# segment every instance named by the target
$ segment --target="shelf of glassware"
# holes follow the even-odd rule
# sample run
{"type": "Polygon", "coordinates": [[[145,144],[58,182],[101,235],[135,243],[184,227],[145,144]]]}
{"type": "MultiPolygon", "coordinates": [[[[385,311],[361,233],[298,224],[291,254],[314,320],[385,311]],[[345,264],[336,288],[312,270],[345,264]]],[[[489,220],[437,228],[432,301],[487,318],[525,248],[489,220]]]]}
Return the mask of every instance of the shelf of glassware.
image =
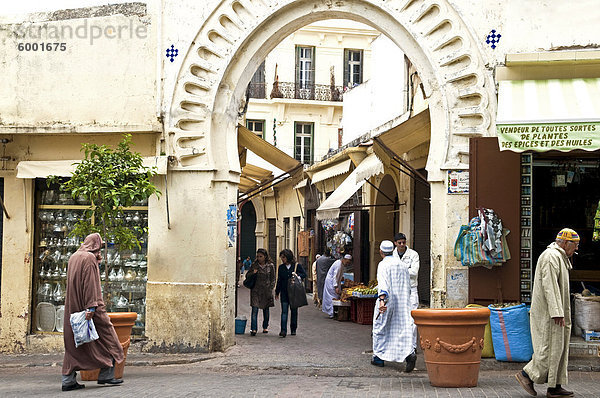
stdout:
{"type": "Polygon", "coordinates": [[[531,250],[532,220],[532,173],[531,154],[521,154],[521,241],[520,264],[520,272],[521,302],[526,303],[531,303],[532,275],[532,254],[531,250]]]}
{"type": "MultiPolygon", "coordinates": [[[[35,261],[34,283],[36,298],[33,308],[34,312],[34,333],[63,333],[64,297],[66,289],[66,274],[68,259],[78,248],[82,242],[80,238],[70,237],[69,234],[74,224],[89,206],[70,204],[43,204],[38,206],[37,219],[37,255],[35,261]]],[[[147,279],[146,243],[147,235],[139,236],[141,243],[141,250],[116,252],[113,247],[109,248],[109,282],[105,283],[104,265],[101,264],[102,285],[108,287],[106,307],[109,312],[133,311],[139,314],[134,326],[133,335],[140,336],[144,335],[145,301],[145,283],[147,279]]],[[[124,222],[130,225],[147,226],[147,206],[135,206],[126,209],[124,222]]]]}
{"type": "MultiPolygon", "coordinates": [[[[104,295],[108,312],[137,312],[137,317],[133,329],[132,334],[137,337],[143,336],[145,327],[146,286],[147,278],[147,261],[145,247],[137,251],[117,251],[113,248],[109,247],[107,257],[107,261],[109,265],[108,282],[106,279],[106,274],[103,264],[100,268],[103,289],[107,288],[107,294],[104,295]]],[[[143,243],[147,240],[145,235],[142,239],[143,243]]]]}

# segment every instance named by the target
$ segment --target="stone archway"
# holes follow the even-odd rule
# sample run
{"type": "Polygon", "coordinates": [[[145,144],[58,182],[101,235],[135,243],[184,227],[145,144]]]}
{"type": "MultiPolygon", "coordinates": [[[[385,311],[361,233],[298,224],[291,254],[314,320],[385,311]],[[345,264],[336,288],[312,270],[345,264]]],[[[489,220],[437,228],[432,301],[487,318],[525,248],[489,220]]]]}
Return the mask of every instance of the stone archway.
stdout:
{"type": "Polygon", "coordinates": [[[442,179],[440,168],[465,168],[468,161],[468,137],[491,135],[491,113],[496,107],[494,88],[477,45],[465,24],[447,0],[357,0],[353,1],[291,0],[229,0],[221,3],[204,23],[185,58],[175,89],[168,126],[171,153],[179,160],[178,167],[185,169],[213,170],[239,172],[234,125],[243,94],[253,72],[278,42],[302,26],[322,19],[341,18],[355,20],[370,25],[389,36],[407,55],[420,73],[430,104],[432,130],[434,134],[427,168],[432,180],[442,179]]]}
{"type": "Polygon", "coordinates": [[[304,25],[324,19],[349,19],[368,24],[389,36],[408,56],[419,72],[430,107],[432,137],[427,166],[428,176],[432,182],[432,208],[439,207],[441,214],[432,219],[432,306],[443,306],[445,290],[445,255],[449,253],[450,227],[467,217],[464,198],[449,198],[444,191],[444,169],[468,167],[468,137],[492,135],[492,115],[496,108],[494,86],[478,48],[468,28],[447,0],[224,0],[210,13],[192,42],[179,73],[165,127],[168,134],[167,153],[177,160],[170,173],[171,224],[157,222],[150,236],[149,269],[147,291],[147,333],[150,349],[173,350],[221,350],[233,344],[233,292],[235,280],[235,252],[228,241],[225,226],[227,210],[236,202],[240,171],[237,150],[236,122],[243,93],[254,71],[271,50],[284,38],[304,25]]]}

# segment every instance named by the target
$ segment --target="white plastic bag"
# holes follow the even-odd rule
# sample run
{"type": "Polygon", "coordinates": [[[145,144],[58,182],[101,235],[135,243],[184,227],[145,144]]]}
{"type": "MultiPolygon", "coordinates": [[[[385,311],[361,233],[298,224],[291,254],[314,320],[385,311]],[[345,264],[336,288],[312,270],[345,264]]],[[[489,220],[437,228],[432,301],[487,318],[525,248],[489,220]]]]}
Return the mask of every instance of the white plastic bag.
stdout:
{"type": "Polygon", "coordinates": [[[74,339],[76,348],[83,344],[99,339],[93,320],[86,320],[86,310],[74,313],[70,315],[70,322],[74,336],[74,339]]]}

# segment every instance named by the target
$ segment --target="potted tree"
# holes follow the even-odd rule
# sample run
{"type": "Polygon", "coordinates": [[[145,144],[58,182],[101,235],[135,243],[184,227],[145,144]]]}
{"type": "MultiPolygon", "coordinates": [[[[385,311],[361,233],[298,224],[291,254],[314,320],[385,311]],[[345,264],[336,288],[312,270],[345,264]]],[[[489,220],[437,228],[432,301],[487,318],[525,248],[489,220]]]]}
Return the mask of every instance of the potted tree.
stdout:
{"type": "MultiPolygon", "coordinates": [[[[130,226],[124,223],[124,209],[140,202],[145,202],[152,195],[160,196],[160,192],[150,179],[157,174],[155,169],[144,167],[142,155],[131,151],[131,134],[126,134],[115,149],[108,146],[86,143],[82,144],[83,159],[77,166],[70,179],[59,183],[61,191],[68,193],[75,199],[83,199],[92,204],[75,224],[71,234],[82,238],[93,232],[99,232],[105,241],[104,254],[104,301],[108,303],[108,289],[110,266],[107,260],[108,246],[109,242],[122,250],[140,248],[140,237],[147,232],[147,226],[130,226]]],[[[137,316],[136,312],[116,312],[108,314],[126,354],[129,344],[132,327],[137,316]]],[[[120,378],[123,373],[124,362],[115,366],[115,377],[120,378]]],[[[91,372],[82,373],[82,379],[94,380],[98,377],[91,372]]],[[[58,182],[58,177],[52,176],[48,183],[58,182]]]]}

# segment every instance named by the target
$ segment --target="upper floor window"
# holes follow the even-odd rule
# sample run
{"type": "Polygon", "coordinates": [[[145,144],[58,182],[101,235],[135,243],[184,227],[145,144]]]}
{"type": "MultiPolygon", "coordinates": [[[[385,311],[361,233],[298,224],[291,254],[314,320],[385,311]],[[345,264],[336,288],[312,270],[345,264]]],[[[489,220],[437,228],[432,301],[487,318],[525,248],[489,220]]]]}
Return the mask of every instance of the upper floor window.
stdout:
{"type": "Polygon", "coordinates": [[[265,67],[265,61],[263,61],[256,71],[248,85],[247,92],[249,98],[266,99],[266,90],[265,67]]]}
{"type": "Polygon", "coordinates": [[[357,85],[362,83],[363,75],[363,50],[358,50],[344,49],[344,86],[351,88],[357,85]]]}
{"type": "Polygon", "coordinates": [[[290,219],[291,218],[287,217],[283,219],[284,238],[283,247],[286,248],[290,248],[290,219]]]}
{"type": "Polygon", "coordinates": [[[246,125],[247,129],[253,132],[260,137],[264,139],[265,127],[265,120],[255,120],[247,119],[246,121],[246,125]]]}
{"type": "Polygon", "coordinates": [[[296,122],[295,125],[295,146],[294,155],[295,159],[299,161],[304,164],[311,164],[313,160],[313,143],[314,123],[296,122]]]}
{"type": "Polygon", "coordinates": [[[315,47],[296,46],[296,83],[299,89],[311,89],[315,82],[314,78],[315,66],[315,47]]]}

